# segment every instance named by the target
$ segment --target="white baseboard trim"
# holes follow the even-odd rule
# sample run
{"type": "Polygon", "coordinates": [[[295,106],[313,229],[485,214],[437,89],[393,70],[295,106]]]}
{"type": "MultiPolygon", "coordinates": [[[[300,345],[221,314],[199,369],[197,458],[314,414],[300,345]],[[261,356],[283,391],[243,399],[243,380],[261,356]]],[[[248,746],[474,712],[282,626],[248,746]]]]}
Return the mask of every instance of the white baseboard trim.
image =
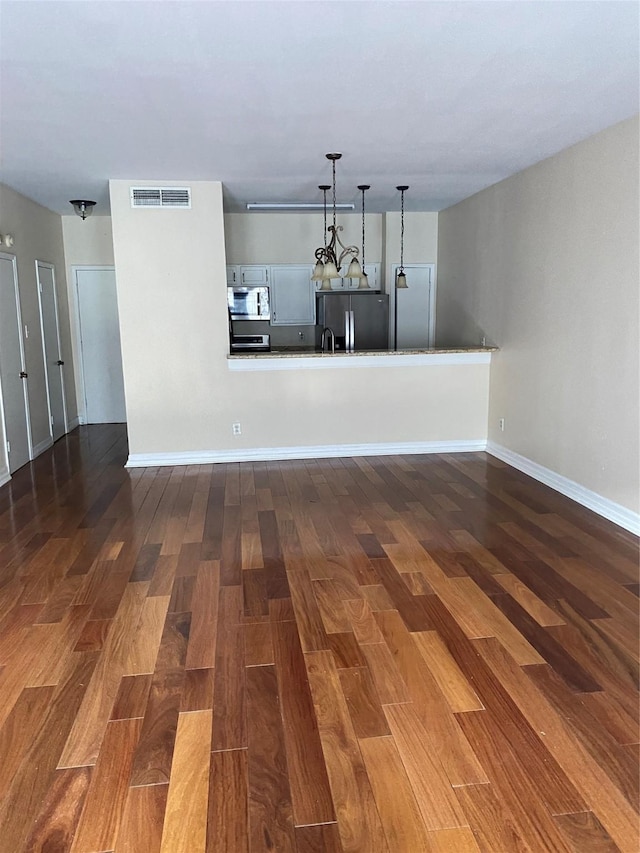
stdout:
{"type": "Polygon", "coordinates": [[[34,459],[47,450],[53,446],[53,439],[50,437],[33,446],[32,453],[32,458],[34,459]]]}
{"type": "Polygon", "coordinates": [[[79,415],[68,421],[67,432],[71,432],[80,425],[83,423],[79,415]]]}
{"type": "Polygon", "coordinates": [[[286,447],[270,448],[253,448],[233,450],[138,454],[130,454],[126,464],[126,468],[175,466],[219,463],[261,461],[274,461],[317,458],[326,458],[387,455],[474,452],[486,450],[486,440],[474,440],[363,444],[286,447]]]}
{"type": "Polygon", "coordinates": [[[10,472],[4,468],[0,470],[0,488],[12,479],[10,472]]]}
{"type": "Polygon", "coordinates": [[[608,499],[561,475],[527,458],[493,442],[488,442],[486,448],[488,453],[559,492],[616,524],[633,533],[640,534],[640,515],[617,503],[608,499]]]}

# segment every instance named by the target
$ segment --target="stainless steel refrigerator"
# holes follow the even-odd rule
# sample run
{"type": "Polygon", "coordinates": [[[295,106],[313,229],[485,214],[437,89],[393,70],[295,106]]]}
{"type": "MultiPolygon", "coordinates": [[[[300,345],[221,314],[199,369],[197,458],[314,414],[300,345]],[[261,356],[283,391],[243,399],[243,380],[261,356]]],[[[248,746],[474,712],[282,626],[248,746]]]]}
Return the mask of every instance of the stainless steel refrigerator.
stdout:
{"type": "Polygon", "coordinates": [[[316,317],[320,332],[327,327],[331,329],[335,336],[335,345],[336,351],[352,352],[357,350],[372,351],[388,349],[389,325],[389,296],[379,292],[335,292],[316,293],[316,317]]]}

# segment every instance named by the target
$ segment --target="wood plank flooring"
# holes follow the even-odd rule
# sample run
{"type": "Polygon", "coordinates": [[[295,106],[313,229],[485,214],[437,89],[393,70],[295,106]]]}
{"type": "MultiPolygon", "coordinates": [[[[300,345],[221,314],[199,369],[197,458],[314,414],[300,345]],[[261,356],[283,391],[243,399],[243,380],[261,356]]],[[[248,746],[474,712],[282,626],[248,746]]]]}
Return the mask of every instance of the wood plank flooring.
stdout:
{"type": "Polygon", "coordinates": [[[0,489],[0,853],[324,853],[485,853],[638,851],[638,543],[636,538],[485,454],[340,459],[125,470],[126,432],[120,425],[80,427],[0,489]]]}

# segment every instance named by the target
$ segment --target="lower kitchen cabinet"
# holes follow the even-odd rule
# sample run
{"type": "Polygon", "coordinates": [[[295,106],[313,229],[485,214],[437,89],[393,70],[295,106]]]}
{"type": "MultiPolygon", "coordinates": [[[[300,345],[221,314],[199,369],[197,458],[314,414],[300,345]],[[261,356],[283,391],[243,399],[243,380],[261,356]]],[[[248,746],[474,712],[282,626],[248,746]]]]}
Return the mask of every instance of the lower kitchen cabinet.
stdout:
{"type": "Polygon", "coordinates": [[[312,267],[308,265],[270,266],[271,325],[315,325],[315,283],[311,281],[312,267]]]}

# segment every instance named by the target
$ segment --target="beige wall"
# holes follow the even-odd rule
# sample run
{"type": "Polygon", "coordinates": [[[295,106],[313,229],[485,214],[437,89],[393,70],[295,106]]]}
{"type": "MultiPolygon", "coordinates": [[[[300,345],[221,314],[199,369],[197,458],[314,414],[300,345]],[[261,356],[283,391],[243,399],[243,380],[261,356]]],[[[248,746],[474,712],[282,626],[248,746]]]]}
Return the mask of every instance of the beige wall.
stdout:
{"type": "Polygon", "coordinates": [[[228,348],[225,261],[221,184],[192,182],[192,210],[132,210],[129,201],[129,181],[110,181],[114,245],[131,455],[369,443],[480,440],[486,437],[489,365],[394,368],[371,367],[356,369],[241,373],[229,372],[227,361],[228,348]],[[232,436],[233,422],[242,424],[242,436],[232,436]]]}
{"type": "Polygon", "coordinates": [[[637,513],[639,497],[639,415],[638,122],[635,118],[611,128],[480,193],[440,214],[439,226],[438,344],[477,343],[484,334],[501,348],[492,361],[489,425],[489,439],[637,513]],[[497,419],[505,417],[505,431],[500,433],[497,419]]]}
{"type": "MultiPolygon", "coordinates": [[[[75,292],[75,281],[73,270],[74,266],[114,266],[114,259],[111,217],[94,215],[84,220],[74,214],[62,217],[62,225],[67,281],[68,304],[71,312],[70,323],[71,345],[75,365],[81,365],[81,348],[77,318],[77,304],[75,292]]],[[[77,400],[83,400],[83,391],[81,381],[81,373],[79,369],[75,371],[75,394],[77,400]]]]}
{"type": "Polygon", "coordinates": [[[70,338],[68,299],[64,258],[61,217],[0,183],[0,233],[10,233],[16,242],[9,252],[16,254],[23,325],[27,325],[29,334],[24,343],[28,380],[28,387],[33,445],[36,449],[50,439],[49,418],[46,391],[45,368],[43,356],[35,262],[40,261],[52,264],[54,268],[60,319],[62,356],[65,363],[63,371],[68,419],[72,421],[77,415],[73,360],[70,338]]]}
{"type": "Polygon", "coordinates": [[[65,254],[68,270],[74,265],[97,266],[113,266],[114,262],[113,242],[111,217],[95,215],[83,220],[75,214],[62,217],[62,224],[65,254]]]}
{"type": "MultiPolygon", "coordinates": [[[[438,243],[438,213],[430,212],[422,213],[405,213],[404,257],[404,264],[437,263],[438,243]]],[[[385,254],[387,265],[387,277],[389,276],[391,265],[399,264],[400,256],[401,216],[399,212],[390,212],[385,214],[384,223],[384,234],[385,254]]]]}
{"type": "MultiPolygon", "coordinates": [[[[311,213],[254,213],[226,214],[224,218],[227,264],[314,264],[314,250],[322,245],[323,227],[323,215],[311,213]]],[[[382,216],[375,214],[366,214],[365,219],[366,258],[371,262],[380,262],[382,258],[382,216]]],[[[339,235],[345,245],[361,246],[361,214],[349,213],[338,213],[337,223],[345,228],[339,235]]],[[[328,218],[328,224],[332,223],[331,214],[328,218]]]]}
{"type": "MultiPolygon", "coordinates": [[[[217,432],[223,393],[220,380],[221,367],[228,345],[225,262],[221,191],[220,183],[186,182],[192,189],[192,209],[131,209],[129,195],[132,181],[110,180],[111,209],[128,426],[131,453],[206,447],[217,432]]],[[[137,180],[136,186],[152,185],[137,180]]],[[[172,183],[163,182],[164,186],[185,185],[172,183]]]]}

